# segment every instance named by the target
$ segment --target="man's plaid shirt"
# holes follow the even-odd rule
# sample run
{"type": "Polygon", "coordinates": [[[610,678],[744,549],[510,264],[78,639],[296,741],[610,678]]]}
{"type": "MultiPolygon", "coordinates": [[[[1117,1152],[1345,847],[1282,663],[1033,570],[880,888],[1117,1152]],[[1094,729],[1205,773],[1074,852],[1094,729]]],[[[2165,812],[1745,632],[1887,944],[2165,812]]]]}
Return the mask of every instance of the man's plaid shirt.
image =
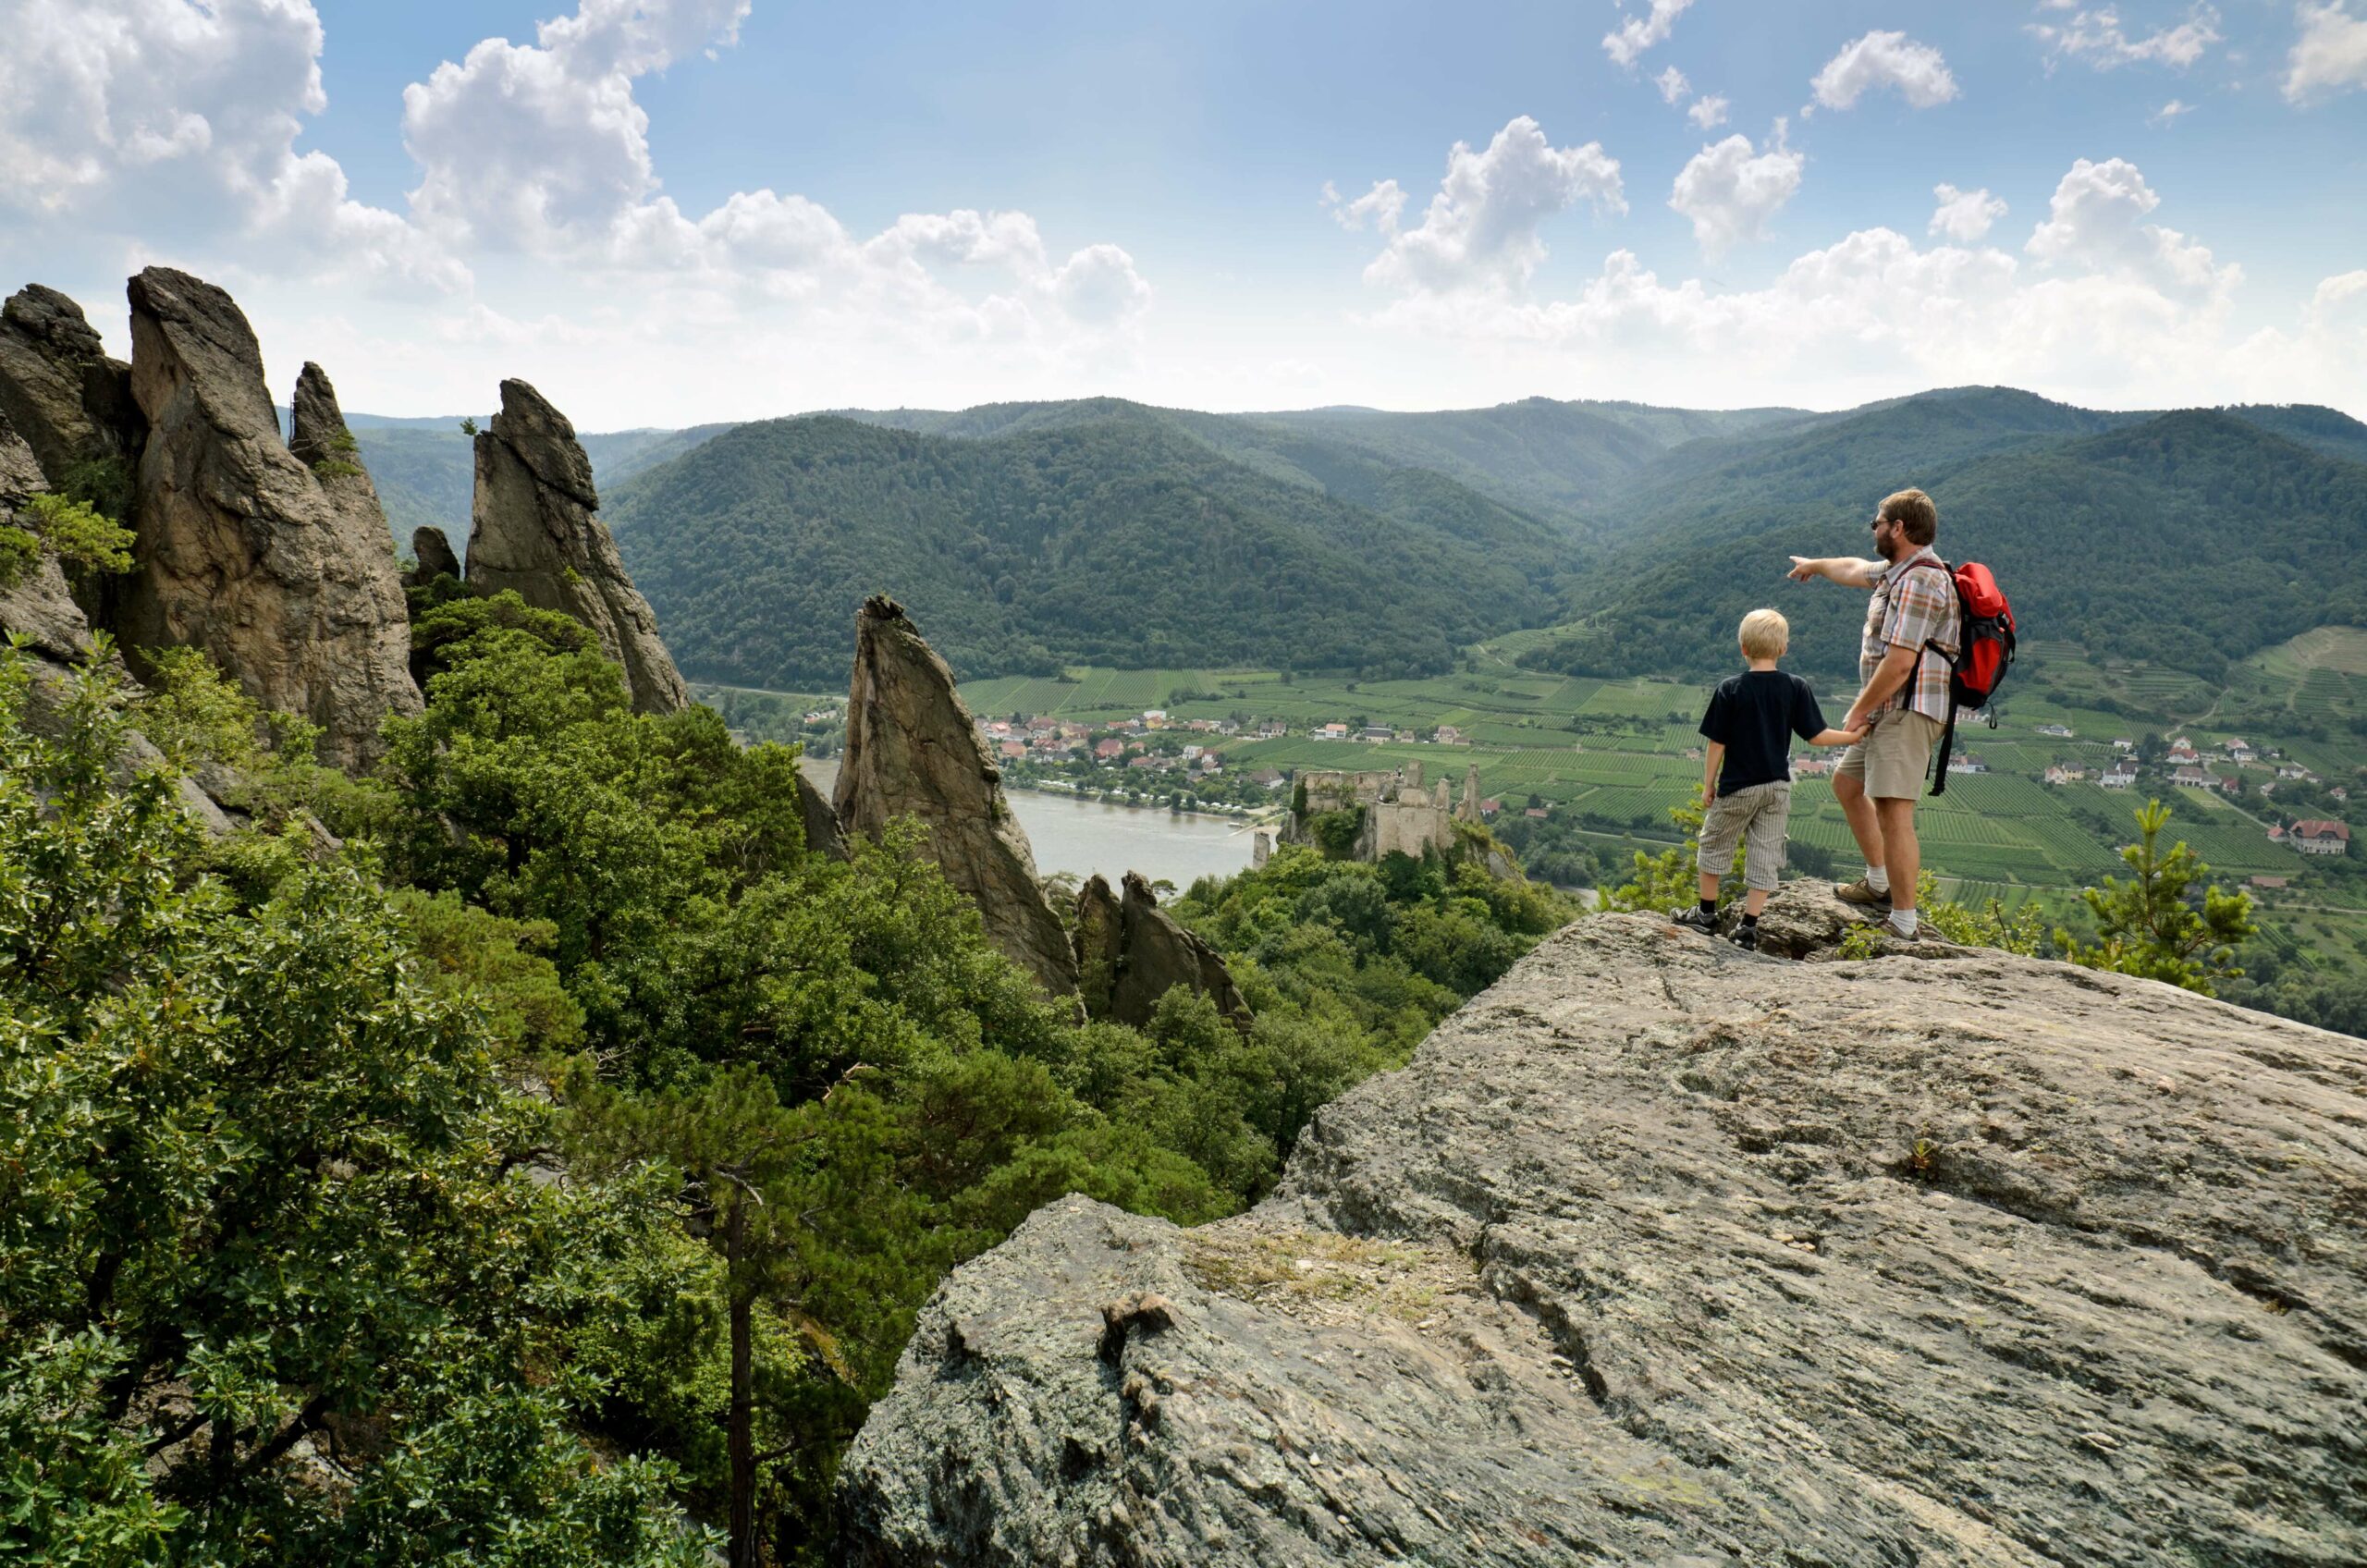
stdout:
{"type": "Polygon", "coordinates": [[[1905,646],[1918,652],[1916,671],[1885,707],[1908,708],[1944,723],[1947,716],[1950,668],[1946,660],[1923,646],[1930,640],[1954,656],[1959,645],[1958,607],[1951,575],[1938,557],[1927,545],[1884,570],[1873,590],[1861,640],[1860,684],[1870,681],[1890,646],[1905,646]]]}

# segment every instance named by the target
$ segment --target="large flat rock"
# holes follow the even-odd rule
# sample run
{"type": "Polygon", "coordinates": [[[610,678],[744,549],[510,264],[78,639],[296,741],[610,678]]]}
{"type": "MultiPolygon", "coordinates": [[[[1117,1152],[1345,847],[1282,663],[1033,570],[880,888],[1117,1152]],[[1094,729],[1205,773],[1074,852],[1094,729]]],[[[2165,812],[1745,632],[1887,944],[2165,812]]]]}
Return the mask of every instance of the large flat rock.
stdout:
{"type": "Polygon", "coordinates": [[[2140,981],[1999,954],[1800,964],[1618,914],[1564,931],[1436,1031],[1406,1070],[1369,1081],[1319,1114],[1274,1196],[1245,1216],[1190,1231],[1073,1197],[1038,1212],[1007,1243],[956,1271],[923,1314],[892,1392],[876,1407],[841,1475],[842,1551],[857,1563],[1093,1563],[2329,1564],[2367,1559],[2367,1045],[2140,981]]]}

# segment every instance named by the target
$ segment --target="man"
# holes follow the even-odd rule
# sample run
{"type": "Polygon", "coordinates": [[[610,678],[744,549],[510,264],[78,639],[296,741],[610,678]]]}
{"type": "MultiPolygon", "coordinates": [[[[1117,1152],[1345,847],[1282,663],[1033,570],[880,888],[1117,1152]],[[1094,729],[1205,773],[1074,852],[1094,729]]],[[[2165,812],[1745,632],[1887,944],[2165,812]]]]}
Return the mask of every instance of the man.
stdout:
{"type": "Polygon", "coordinates": [[[1910,939],[1917,934],[1916,888],[1920,864],[1913,815],[1933,745],[1946,720],[1951,659],[1960,645],[1959,616],[1951,573],[1932,550],[1937,521],[1933,501],[1919,489],[1907,489],[1884,498],[1870,525],[1879,559],[1793,557],[1789,579],[1802,582],[1820,576],[1872,593],[1859,648],[1861,689],[1840,729],[1869,729],[1864,740],[1846,750],[1834,776],[1833,788],[1865,859],[1865,876],[1838,892],[1844,900],[1889,912],[1883,928],[1892,936],[1910,939]]]}

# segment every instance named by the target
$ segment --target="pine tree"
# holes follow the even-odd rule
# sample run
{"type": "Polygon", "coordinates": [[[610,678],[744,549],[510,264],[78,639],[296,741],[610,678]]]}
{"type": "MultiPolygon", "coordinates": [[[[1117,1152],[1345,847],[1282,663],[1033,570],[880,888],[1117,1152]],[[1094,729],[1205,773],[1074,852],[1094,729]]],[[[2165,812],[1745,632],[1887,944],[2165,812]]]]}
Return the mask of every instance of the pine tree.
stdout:
{"type": "Polygon", "coordinates": [[[2216,996],[2216,982],[2242,976],[2234,961],[2236,946],[2255,933],[2249,895],[2206,884],[2209,868],[2181,839],[2164,853],[2158,839],[2172,813],[2156,798],[2135,814],[2141,835],[2137,842],[2123,848],[2120,854],[2134,875],[2128,882],[2106,876],[2101,888],[2083,890],[2082,899],[2096,919],[2098,940],[2082,945],[2068,930],[2058,928],[2055,940],[2070,962],[2088,967],[2165,981],[2206,996],[2216,996]]]}

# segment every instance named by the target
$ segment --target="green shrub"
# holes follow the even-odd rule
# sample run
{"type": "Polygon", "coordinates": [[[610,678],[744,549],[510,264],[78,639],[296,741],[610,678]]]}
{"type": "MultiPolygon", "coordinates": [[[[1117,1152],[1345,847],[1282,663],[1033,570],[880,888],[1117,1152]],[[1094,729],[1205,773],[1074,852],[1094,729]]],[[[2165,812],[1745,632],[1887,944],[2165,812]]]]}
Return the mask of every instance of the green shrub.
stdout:
{"type": "Polygon", "coordinates": [[[43,493],[31,496],[28,508],[44,542],[69,566],[86,570],[114,574],[132,570],[135,534],[95,509],[92,504],[59,495],[43,493]]]}

